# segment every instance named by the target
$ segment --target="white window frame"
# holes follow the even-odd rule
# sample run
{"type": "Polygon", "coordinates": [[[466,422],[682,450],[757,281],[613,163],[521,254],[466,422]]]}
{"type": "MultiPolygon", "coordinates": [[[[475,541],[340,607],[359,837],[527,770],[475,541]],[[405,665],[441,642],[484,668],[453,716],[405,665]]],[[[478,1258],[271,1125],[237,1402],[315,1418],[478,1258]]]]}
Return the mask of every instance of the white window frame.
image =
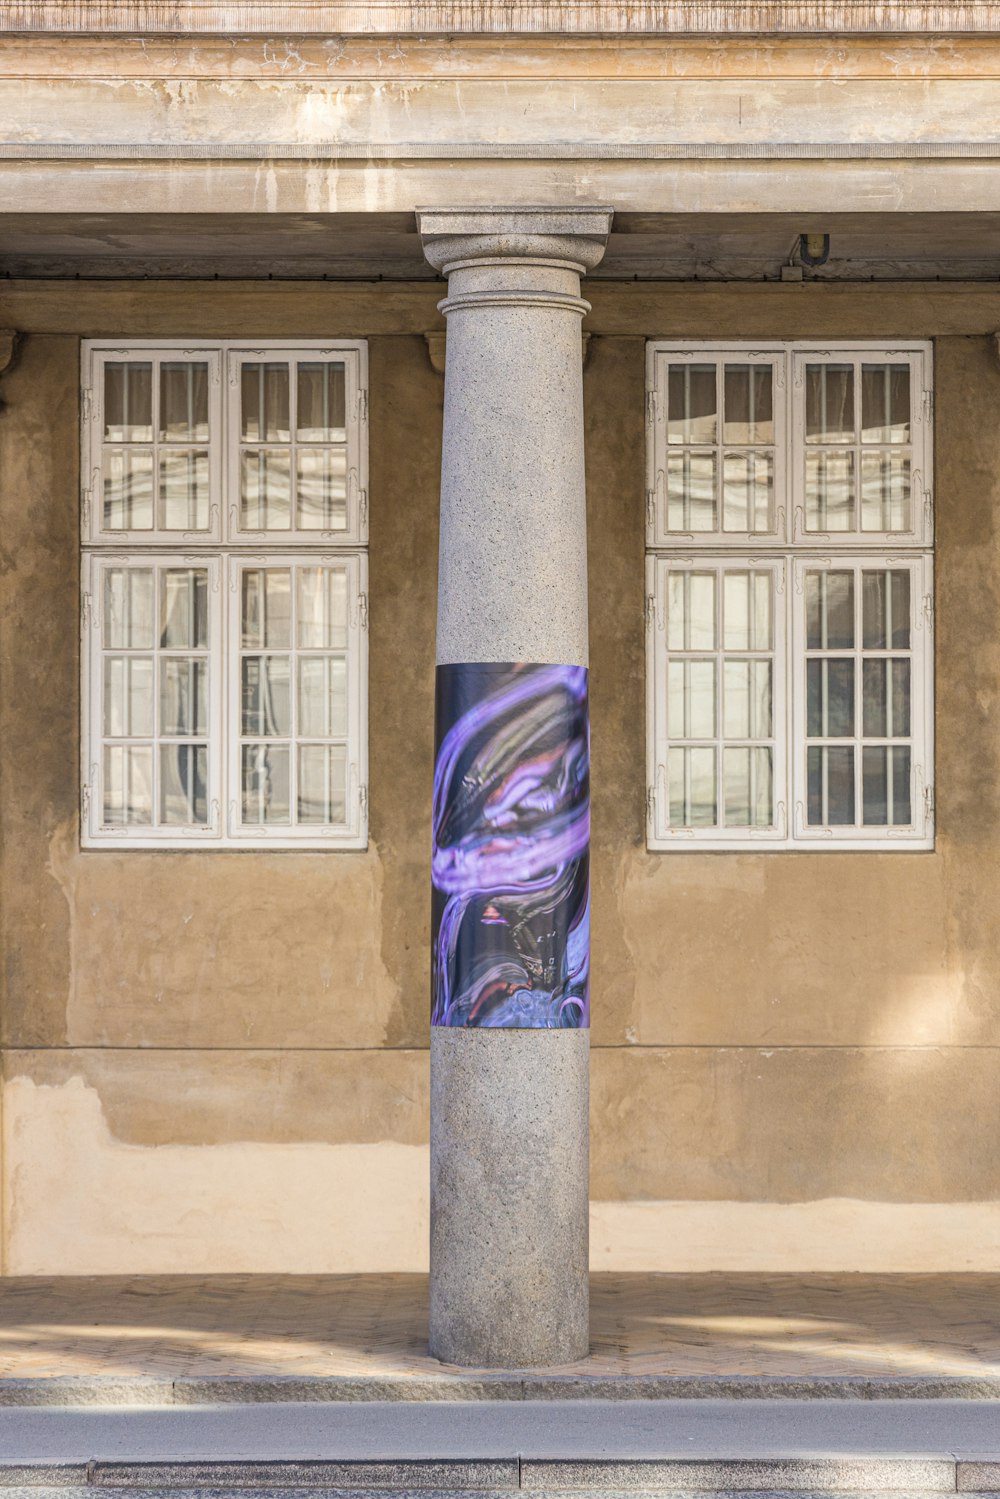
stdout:
{"type": "Polygon", "coordinates": [[[368,657],[367,546],[368,534],[367,345],[364,340],[295,339],[287,340],[99,339],[84,341],[81,352],[82,599],[81,620],[81,844],[82,848],[363,850],[368,847],[368,657]],[[348,773],[346,826],[239,825],[241,741],[239,575],[243,565],[290,566],[346,563],[349,577],[348,672],[348,773]],[[102,572],[109,564],[121,567],[162,565],[207,566],[210,577],[209,825],[205,827],[103,826],[102,572]],[[267,359],[330,358],[345,363],[348,525],[344,531],[239,532],[239,476],[239,371],[243,362],[267,359]],[[147,362],[170,356],[209,363],[210,531],[103,531],[103,368],[109,362],[147,362]]]}
{"type": "Polygon", "coordinates": [[[933,467],[933,353],[930,341],[793,340],[739,343],[735,341],[649,340],[646,363],[647,478],[646,511],[647,848],[652,851],[928,851],[934,848],[933,467]],[[784,565],[783,620],[774,619],[774,828],[670,828],[666,775],[666,635],[663,590],[667,570],[710,571],[724,565],[754,567],[784,565]],[[860,825],[847,830],[807,826],[807,742],[805,736],[805,606],[802,579],[805,568],[907,568],[912,571],[911,704],[911,826],[906,829],[860,825]],[[727,360],[739,363],[775,363],[775,534],[671,533],[666,530],[666,384],[668,365],[727,360]],[[806,363],[847,361],[907,363],[911,371],[912,466],[911,479],[912,530],[905,532],[805,533],[802,516],[805,466],[803,369],[806,363]]]}

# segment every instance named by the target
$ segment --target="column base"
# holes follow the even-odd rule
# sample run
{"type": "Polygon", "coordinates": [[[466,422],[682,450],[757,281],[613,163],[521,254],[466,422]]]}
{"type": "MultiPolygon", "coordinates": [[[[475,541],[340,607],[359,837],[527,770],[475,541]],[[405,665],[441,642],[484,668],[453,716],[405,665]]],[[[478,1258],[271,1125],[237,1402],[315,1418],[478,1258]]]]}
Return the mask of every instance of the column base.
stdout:
{"type": "Polygon", "coordinates": [[[430,1350],[441,1361],[471,1367],[510,1369],[568,1364],[586,1356],[589,1347],[588,1182],[589,1030],[513,1030],[434,1027],[431,1033],[431,1231],[430,1350]]]}

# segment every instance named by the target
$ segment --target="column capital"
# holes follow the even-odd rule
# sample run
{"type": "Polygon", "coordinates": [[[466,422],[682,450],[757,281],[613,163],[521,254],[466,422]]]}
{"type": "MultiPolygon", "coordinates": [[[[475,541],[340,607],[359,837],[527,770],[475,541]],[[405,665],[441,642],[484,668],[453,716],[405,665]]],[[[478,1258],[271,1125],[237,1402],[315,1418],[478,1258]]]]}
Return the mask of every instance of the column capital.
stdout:
{"type": "Polygon", "coordinates": [[[417,221],[425,256],[434,268],[445,275],[462,265],[495,261],[558,263],[578,270],[581,274],[595,267],[603,257],[614,211],[609,206],[571,206],[479,207],[417,210],[417,221]]]}

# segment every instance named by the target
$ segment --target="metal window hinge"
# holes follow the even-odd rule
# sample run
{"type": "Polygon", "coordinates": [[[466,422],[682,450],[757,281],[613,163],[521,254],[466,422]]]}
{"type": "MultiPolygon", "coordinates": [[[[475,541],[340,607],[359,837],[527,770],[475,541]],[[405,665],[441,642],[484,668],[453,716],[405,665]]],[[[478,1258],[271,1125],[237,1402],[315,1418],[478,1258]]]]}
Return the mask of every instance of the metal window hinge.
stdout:
{"type": "Polygon", "coordinates": [[[85,592],[82,597],[81,602],[81,617],[82,627],[85,631],[89,626],[91,618],[92,602],[92,596],[90,592],[85,592]]]}
{"type": "Polygon", "coordinates": [[[934,390],[930,388],[923,391],[922,396],[923,413],[925,421],[932,422],[934,415],[934,390]]]}
{"type": "Polygon", "coordinates": [[[651,786],[647,790],[646,804],[647,820],[650,826],[655,828],[656,818],[656,792],[655,788],[651,786]]]}
{"type": "Polygon", "coordinates": [[[647,422],[651,425],[655,424],[657,403],[657,397],[655,389],[651,389],[647,391],[646,400],[646,412],[647,422]]]}
{"type": "Polygon", "coordinates": [[[93,406],[93,391],[92,386],[87,385],[82,388],[81,396],[82,414],[82,419],[84,426],[88,425],[91,419],[93,406]]]}
{"type": "Polygon", "coordinates": [[[367,524],[368,518],[368,497],[366,489],[362,488],[358,490],[359,500],[360,523],[363,529],[367,524]]]}
{"type": "Polygon", "coordinates": [[[924,790],[924,800],[925,812],[929,818],[933,815],[935,808],[935,789],[932,784],[926,786],[924,790]]]}
{"type": "Polygon", "coordinates": [[[90,801],[91,793],[89,784],[85,782],[81,784],[81,821],[84,828],[89,827],[89,819],[90,801]]]}
{"type": "Polygon", "coordinates": [[[929,629],[933,630],[934,624],[934,598],[933,593],[929,592],[924,595],[923,604],[923,612],[929,629]]]}
{"type": "Polygon", "coordinates": [[[358,392],[358,408],[359,418],[361,422],[367,421],[368,413],[368,395],[367,388],[361,387],[358,392]]]}
{"type": "Polygon", "coordinates": [[[656,510],[656,492],[653,488],[646,491],[646,516],[647,526],[651,532],[655,526],[656,510]]]}
{"type": "Polygon", "coordinates": [[[362,784],[359,788],[359,805],[362,821],[366,820],[368,813],[368,788],[366,784],[362,784]]]}
{"type": "Polygon", "coordinates": [[[368,626],[368,596],[366,592],[359,593],[358,605],[359,611],[359,621],[361,629],[367,630],[368,626]]]}
{"type": "Polygon", "coordinates": [[[654,594],[651,593],[646,595],[645,604],[645,622],[648,629],[654,626],[656,618],[656,599],[654,594]]]}

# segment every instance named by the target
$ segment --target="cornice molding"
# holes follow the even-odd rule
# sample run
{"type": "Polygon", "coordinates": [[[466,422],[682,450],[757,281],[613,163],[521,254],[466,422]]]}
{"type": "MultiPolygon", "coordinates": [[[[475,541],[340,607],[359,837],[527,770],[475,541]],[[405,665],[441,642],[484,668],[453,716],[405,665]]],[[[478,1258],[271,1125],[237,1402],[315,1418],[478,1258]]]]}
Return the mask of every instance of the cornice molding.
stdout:
{"type": "Polygon", "coordinates": [[[0,33],[51,33],[101,35],[313,35],[615,35],[738,36],[785,35],[921,35],[1000,34],[1000,4],[989,0],[967,0],[963,3],[919,3],[915,0],[729,0],[640,0],[636,3],[612,3],[608,0],[553,0],[540,4],[519,3],[515,0],[455,0],[451,3],[397,3],[393,0],[371,0],[367,5],[340,0],[236,0],[230,4],[209,0],[21,0],[0,0],[0,33]]]}

